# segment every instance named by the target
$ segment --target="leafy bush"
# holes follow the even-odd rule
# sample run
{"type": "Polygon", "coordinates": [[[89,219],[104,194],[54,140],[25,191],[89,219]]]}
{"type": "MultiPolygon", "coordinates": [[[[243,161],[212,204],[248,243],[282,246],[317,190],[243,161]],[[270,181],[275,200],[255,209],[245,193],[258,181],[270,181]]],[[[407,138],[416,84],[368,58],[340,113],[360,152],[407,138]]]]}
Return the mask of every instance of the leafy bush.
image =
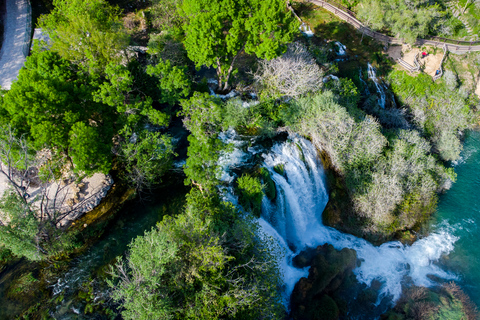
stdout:
{"type": "Polygon", "coordinates": [[[388,143],[377,121],[372,117],[356,109],[354,118],[339,102],[340,100],[331,92],[327,91],[310,97],[302,97],[292,103],[293,116],[288,123],[293,130],[310,137],[316,146],[327,153],[332,167],[344,177],[349,195],[352,200],[356,214],[366,218],[371,224],[365,227],[370,231],[389,234],[399,229],[410,228],[420,219],[426,217],[426,210],[429,214],[437,200],[436,192],[440,190],[448,179],[454,180],[454,175],[437,162],[431,151],[430,143],[420,136],[418,132],[409,130],[391,131],[388,143]],[[412,199],[418,200],[413,203],[412,199]]]}
{"type": "Polygon", "coordinates": [[[435,149],[439,154],[443,160],[455,160],[459,157],[462,147],[460,140],[460,135],[462,131],[472,126],[475,118],[474,113],[469,105],[469,102],[458,93],[455,88],[457,84],[452,79],[456,75],[448,76],[440,81],[432,82],[431,77],[425,74],[421,74],[414,78],[403,72],[397,71],[393,71],[389,76],[393,90],[400,98],[403,104],[407,106],[410,113],[412,114],[414,123],[423,130],[425,135],[429,138],[435,149]]]}
{"type": "Polygon", "coordinates": [[[441,25],[440,21],[444,13],[441,10],[439,4],[426,1],[412,1],[382,0],[365,0],[357,6],[358,14],[358,18],[362,20],[368,25],[377,30],[389,29],[394,36],[402,38],[407,42],[414,43],[418,37],[422,37],[436,30],[437,27],[441,25]]]}
{"type": "Polygon", "coordinates": [[[283,312],[278,288],[281,283],[278,267],[272,254],[273,242],[257,237],[258,225],[246,219],[239,218],[236,209],[228,203],[220,203],[217,196],[206,196],[194,191],[187,197],[186,211],[176,217],[167,217],[150,231],[137,238],[131,243],[127,262],[119,263],[115,272],[120,281],[116,284],[109,282],[113,289],[113,298],[118,301],[122,299],[125,310],[121,313],[125,319],[275,319],[281,318],[283,312]]]}
{"type": "Polygon", "coordinates": [[[244,174],[237,180],[239,193],[239,202],[245,210],[251,211],[255,216],[259,217],[261,213],[261,206],[263,195],[263,187],[261,183],[259,178],[253,177],[249,175],[244,174]]]}

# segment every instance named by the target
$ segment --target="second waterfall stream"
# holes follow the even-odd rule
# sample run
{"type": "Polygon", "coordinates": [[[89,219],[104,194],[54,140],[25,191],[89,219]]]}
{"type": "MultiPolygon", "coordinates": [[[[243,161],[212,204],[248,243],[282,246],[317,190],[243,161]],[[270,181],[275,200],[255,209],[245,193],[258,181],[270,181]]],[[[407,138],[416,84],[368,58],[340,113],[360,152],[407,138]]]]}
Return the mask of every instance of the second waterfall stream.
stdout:
{"type": "MultiPolygon", "coordinates": [[[[293,267],[292,258],[302,250],[308,247],[313,248],[328,243],[332,245],[338,250],[345,248],[355,249],[360,264],[354,271],[358,281],[370,286],[374,279],[382,283],[377,303],[386,297],[395,301],[401,296],[402,286],[407,280],[416,285],[423,286],[431,286],[435,284],[431,278],[433,276],[447,280],[456,278],[454,275],[443,270],[434,263],[454,249],[454,244],[457,239],[446,230],[440,229],[410,246],[394,241],[375,246],[365,240],[323,225],[321,215],[328,201],[328,193],[325,186],[324,168],[318,158],[316,149],[311,142],[302,138],[290,136],[286,142],[277,143],[269,150],[263,154],[263,165],[269,172],[276,186],[276,199],[272,202],[264,195],[262,206],[262,216],[258,220],[264,235],[275,239],[279,246],[279,260],[285,284],[284,293],[286,305],[296,283],[302,277],[308,277],[308,270],[293,267]]],[[[224,171],[230,167],[237,167],[251,155],[244,152],[239,152],[237,139],[235,156],[223,160],[224,171]]],[[[253,147],[247,150],[258,153],[253,147]]]]}

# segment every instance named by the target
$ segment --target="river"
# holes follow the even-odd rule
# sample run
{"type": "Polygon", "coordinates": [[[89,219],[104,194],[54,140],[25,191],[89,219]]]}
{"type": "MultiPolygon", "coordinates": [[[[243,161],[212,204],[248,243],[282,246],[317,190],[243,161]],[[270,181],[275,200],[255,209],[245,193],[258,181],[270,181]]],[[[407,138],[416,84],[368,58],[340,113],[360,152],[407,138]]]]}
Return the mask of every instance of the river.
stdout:
{"type": "MultiPolygon", "coordinates": [[[[314,247],[326,243],[333,244],[338,249],[346,247],[356,250],[361,264],[354,272],[359,282],[369,287],[374,279],[383,283],[378,292],[377,308],[369,315],[365,314],[361,319],[369,319],[385,311],[385,307],[389,305],[401,295],[402,284],[413,284],[431,286],[437,285],[430,276],[447,280],[456,279],[476,304],[480,306],[480,234],[477,229],[477,219],[479,219],[480,199],[475,192],[480,189],[480,132],[474,131],[467,134],[461,159],[454,166],[458,176],[457,182],[440,199],[438,211],[431,220],[429,235],[409,246],[396,242],[389,242],[379,246],[375,246],[366,241],[325,226],[321,222],[321,214],[328,200],[324,173],[315,149],[309,141],[296,137],[290,137],[285,141],[275,142],[272,148],[263,149],[244,146],[237,140],[236,149],[223,165],[226,173],[243,165],[252,166],[251,159],[258,159],[261,153],[261,165],[269,171],[276,185],[277,200],[273,202],[264,197],[262,218],[258,221],[266,234],[277,239],[280,246],[287,254],[280,261],[286,285],[284,289],[285,303],[288,308],[289,295],[299,278],[307,275],[307,271],[292,267],[292,257],[306,247],[314,247]],[[283,165],[284,173],[274,169],[279,164],[283,165]]],[[[74,301],[75,293],[83,282],[95,275],[96,271],[126,250],[130,241],[152,227],[164,215],[179,211],[186,190],[180,183],[174,188],[167,188],[156,192],[155,201],[135,202],[126,205],[111,224],[101,239],[82,255],[72,260],[68,271],[59,277],[52,287],[56,296],[62,294],[65,298],[58,304],[54,314],[57,319],[70,319],[78,317],[77,312],[82,311],[82,305],[74,301]]],[[[224,177],[227,181],[232,179],[235,173],[231,171],[224,177]]],[[[227,140],[234,141],[234,135],[227,140]]]]}
{"type": "Polygon", "coordinates": [[[448,269],[458,275],[458,282],[476,305],[480,307],[480,234],[478,226],[480,222],[480,198],[479,194],[480,190],[480,131],[471,131],[466,133],[464,148],[460,160],[453,164],[458,179],[447,192],[441,195],[437,211],[431,222],[431,229],[436,230],[440,228],[449,229],[450,233],[458,237],[454,250],[441,261],[444,268],[448,269]]]}

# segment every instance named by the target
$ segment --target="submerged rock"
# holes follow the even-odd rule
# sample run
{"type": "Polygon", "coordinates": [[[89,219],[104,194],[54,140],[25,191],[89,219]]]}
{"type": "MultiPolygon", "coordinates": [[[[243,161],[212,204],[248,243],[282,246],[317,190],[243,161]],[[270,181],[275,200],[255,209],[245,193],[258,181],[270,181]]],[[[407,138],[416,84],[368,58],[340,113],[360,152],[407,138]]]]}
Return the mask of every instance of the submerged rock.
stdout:
{"type": "Polygon", "coordinates": [[[422,287],[413,286],[404,290],[403,295],[394,308],[381,316],[381,320],[406,320],[449,319],[473,320],[478,318],[478,313],[474,305],[466,294],[455,283],[451,282],[443,285],[442,287],[434,289],[422,287]]]}
{"type": "Polygon", "coordinates": [[[352,272],[356,265],[357,258],[355,250],[345,248],[340,251],[335,250],[333,246],[329,244],[325,244],[314,249],[309,249],[302,252],[293,259],[294,266],[301,268],[310,266],[308,278],[303,278],[296,284],[291,297],[291,315],[294,320],[319,320],[338,319],[340,315],[340,309],[338,305],[343,303],[340,301],[335,301],[335,293],[340,287],[346,278],[354,274],[352,272]]]}

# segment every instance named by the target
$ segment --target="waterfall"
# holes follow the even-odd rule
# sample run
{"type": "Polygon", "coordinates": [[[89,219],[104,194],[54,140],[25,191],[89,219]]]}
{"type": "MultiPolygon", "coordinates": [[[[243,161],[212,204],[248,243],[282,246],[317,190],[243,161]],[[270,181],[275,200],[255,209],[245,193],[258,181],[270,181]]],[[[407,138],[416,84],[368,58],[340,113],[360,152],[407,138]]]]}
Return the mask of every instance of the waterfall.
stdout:
{"type": "Polygon", "coordinates": [[[306,36],[308,37],[312,37],[314,34],[310,27],[310,26],[303,22],[299,28],[302,33],[306,36]]]}
{"type": "Polygon", "coordinates": [[[374,82],[380,97],[379,103],[380,107],[385,108],[386,98],[386,97],[383,85],[379,83],[379,81],[376,76],[376,71],[374,67],[369,63],[368,64],[368,78],[372,80],[374,82]]]}
{"type": "Polygon", "coordinates": [[[362,75],[362,70],[363,69],[359,68],[359,78],[361,82],[364,86],[365,90],[365,92],[367,96],[370,95],[370,91],[369,91],[367,83],[363,80],[362,75]]]}
{"type": "Polygon", "coordinates": [[[274,202],[264,198],[262,216],[258,221],[264,232],[278,241],[279,245],[286,250],[286,257],[282,256],[279,262],[284,273],[285,287],[285,296],[289,297],[296,282],[306,274],[305,270],[295,269],[290,262],[292,257],[306,247],[314,247],[328,243],[332,244],[336,249],[349,248],[356,250],[358,259],[362,262],[354,271],[358,281],[370,286],[373,280],[378,280],[382,283],[377,304],[385,297],[390,297],[395,301],[400,297],[403,283],[409,280],[417,286],[431,286],[435,284],[428,276],[434,276],[445,279],[456,279],[455,275],[448,273],[434,264],[443,255],[453,250],[456,238],[444,229],[417,241],[411,246],[405,245],[397,241],[385,243],[380,246],[375,246],[363,239],[343,233],[322,224],[321,215],[328,201],[323,168],[318,159],[315,147],[307,140],[296,137],[289,141],[275,144],[268,153],[264,155],[264,167],[268,169],[276,185],[277,197],[274,202]],[[282,164],[284,170],[274,169],[282,164]]]}
{"type": "Polygon", "coordinates": [[[346,55],[346,46],[341,43],[337,41],[336,40],[335,44],[337,47],[338,54],[339,56],[343,56],[346,55]]]}

